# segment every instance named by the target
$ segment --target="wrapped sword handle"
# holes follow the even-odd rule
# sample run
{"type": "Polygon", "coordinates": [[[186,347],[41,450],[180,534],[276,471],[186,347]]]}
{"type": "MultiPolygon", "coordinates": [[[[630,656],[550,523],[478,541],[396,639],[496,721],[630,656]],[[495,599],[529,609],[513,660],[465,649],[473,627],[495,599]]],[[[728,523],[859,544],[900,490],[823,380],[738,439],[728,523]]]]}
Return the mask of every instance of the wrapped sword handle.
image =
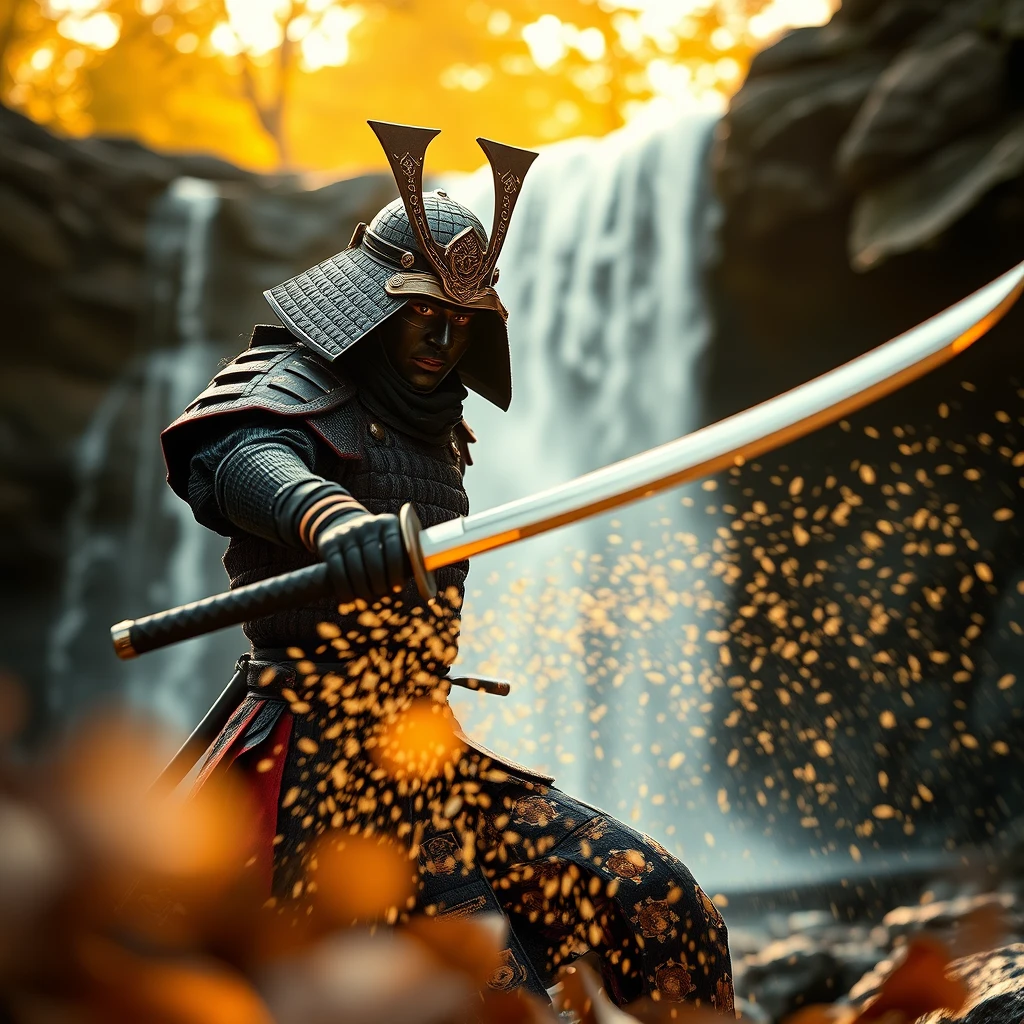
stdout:
{"type": "MultiPolygon", "coordinates": [[[[124,660],[185,640],[266,616],[285,609],[300,607],[330,595],[331,589],[326,564],[317,564],[158,613],[117,623],[110,629],[115,653],[124,660]]],[[[399,513],[402,534],[417,586],[424,601],[436,597],[437,587],[433,575],[424,566],[419,537],[422,528],[413,506],[407,503],[399,513]]]]}

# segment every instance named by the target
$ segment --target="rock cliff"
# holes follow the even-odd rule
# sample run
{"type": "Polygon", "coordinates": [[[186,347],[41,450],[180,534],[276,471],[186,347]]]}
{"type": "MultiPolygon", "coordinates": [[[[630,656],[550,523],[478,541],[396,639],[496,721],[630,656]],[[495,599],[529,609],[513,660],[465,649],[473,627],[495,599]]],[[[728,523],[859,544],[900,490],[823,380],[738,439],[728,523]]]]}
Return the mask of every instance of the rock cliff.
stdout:
{"type": "MultiPolygon", "coordinates": [[[[252,322],[268,319],[260,298],[262,289],[338,250],[356,222],[391,197],[393,185],[377,176],[315,190],[294,179],[263,179],[206,156],[162,155],[125,140],[59,138],[12,111],[0,107],[0,273],[4,296],[0,400],[0,620],[3,624],[3,669],[17,673],[35,694],[41,717],[57,722],[75,710],[120,692],[119,667],[107,647],[102,617],[123,615],[85,586],[76,608],[59,607],[70,564],[88,558],[92,575],[111,577],[136,556],[130,549],[132,516],[157,517],[157,507],[140,513],[138,461],[144,456],[159,479],[158,422],[141,426],[154,376],[147,368],[162,351],[173,354],[182,341],[181,297],[186,285],[190,225],[159,214],[175,181],[207,182],[216,206],[201,256],[214,268],[204,288],[218,291],[216,303],[200,295],[195,327],[214,351],[209,364],[240,349],[252,322]],[[54,630],[65,632],[64,674],[86,665],[86,679],[73,696],[45,694],[53,676],[54,630]],[[90,530],[94,551],[70,550],[77,542],[67,523],[88,489],[90,530]]],[[[134,569],[158,575],[160,552],[151,552],[152,561],[134,569]]],[[[165,543],[173,546],[173,523],[165,543]]]]}
{"type": "MultiPolygon", "coordinates": [[[[733,694],[721,707],[738,721],[722,777],[754,819],[841,852],[914,833],[924,845],[986,840],[1024,809],[1019,783],[1024,704],[1020,601],[1024,570],[1020,532],[1024,418],[1024,310],[1019,310],[954,364],[839,425],[732,475],[722,499],[734,531],[738,592],[733,694]]],[[[1024,258],[1024,6],[1017,0],[847,0],[828,25],[797,30],[760,54],[719,128],[713,160],[723,217],[712,279],[717,325],[709,356],[705,419],[714,419],[822,373],[940,311],[1024,258]]]]}

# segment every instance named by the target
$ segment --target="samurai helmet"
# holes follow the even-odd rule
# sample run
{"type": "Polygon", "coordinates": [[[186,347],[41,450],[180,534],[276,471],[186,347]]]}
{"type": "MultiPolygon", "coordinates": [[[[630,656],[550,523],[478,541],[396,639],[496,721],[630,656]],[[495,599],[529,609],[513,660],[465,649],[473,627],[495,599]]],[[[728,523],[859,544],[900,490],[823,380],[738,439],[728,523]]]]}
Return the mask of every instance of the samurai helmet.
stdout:
{"type": "Polygon", "coordinates": [[[287,329],[307,346],[332,362],[413,298],[445,303],[474,313],[472,340],[457,369],[464,384],[505,411],[511,402],[511,376],[506,311],[494,288],[498,278],[497,262],[526,173],[537,154],[483,139],[477,139],[491,167],[495,186],[495,209],[489,241],[481,221],[471,211],[440,191],[423,193],[423,166],[427,147],[439,130],[369,121],[385,151],[401,196],[383,208],[369,223],[358,224],[347,249],[263,294],[287,329]]]}

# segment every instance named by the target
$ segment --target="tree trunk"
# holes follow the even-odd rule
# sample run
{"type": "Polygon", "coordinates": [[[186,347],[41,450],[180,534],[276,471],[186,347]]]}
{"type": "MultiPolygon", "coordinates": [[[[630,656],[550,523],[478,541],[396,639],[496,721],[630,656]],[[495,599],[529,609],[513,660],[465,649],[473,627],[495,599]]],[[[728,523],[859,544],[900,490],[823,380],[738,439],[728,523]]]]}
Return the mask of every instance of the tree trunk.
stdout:
{"type": "Polygon", "coordinates": [[[294,8],[285,22],[283,40],[279,49],[273,93],[268,102],[261,95],[253,65],[248,57],[243,55],[243,77],[246,94],[264,130],[273,142],[277,153],[279,171],[289,171],[291,167],[291,157],[285,127],[285,120],[295,48],[295,44],[288,36],[288,28],[294,18],[294,8]]]}
{"type": "Polygon", "coordinates": [[[24,0],[10,0],[9,8],[0,21],[0,102],[3,102],[11,77],[8,71],[8,57],[12,44],[16,41],[18,16],[24,0]]]}

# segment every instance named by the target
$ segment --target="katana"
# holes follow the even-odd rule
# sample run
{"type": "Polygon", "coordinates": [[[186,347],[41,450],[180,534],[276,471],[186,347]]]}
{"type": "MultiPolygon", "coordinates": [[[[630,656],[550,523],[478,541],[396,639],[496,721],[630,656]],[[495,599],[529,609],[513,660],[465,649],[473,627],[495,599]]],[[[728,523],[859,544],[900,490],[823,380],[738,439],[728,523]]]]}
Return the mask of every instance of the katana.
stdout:
{"type": "MultiPolygon", "coordinates": [[[[763,403],[683,437],[523,499],[422,530],[411,504],[401,510],[402,531],[417,587],[426,601],[435,596],[434,570],[659,493],[757,457],[823,427],[908,384],[964,351],[1000,320],[1024,291],[1024,262],[980,290],[922,324],[838,368],[763,403]]],[[[110,629],[116,653],[124,660],[181,641],[317,600],[330,594],[326,565],[318,564],[146,617],[120,622],[110,629]]]]}

